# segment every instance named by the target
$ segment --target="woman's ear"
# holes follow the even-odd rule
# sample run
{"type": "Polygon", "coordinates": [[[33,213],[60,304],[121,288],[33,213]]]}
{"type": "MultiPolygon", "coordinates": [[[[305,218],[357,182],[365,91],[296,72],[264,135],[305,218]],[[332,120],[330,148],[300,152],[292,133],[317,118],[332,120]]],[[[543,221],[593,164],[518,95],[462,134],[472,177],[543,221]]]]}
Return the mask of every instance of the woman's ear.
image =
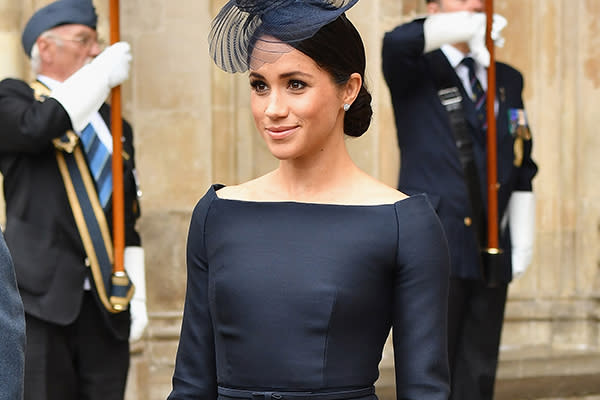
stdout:
{"type": "Polygon", "coordinates": [[[352,104],[355,100],[359,93],[362,86],[362,76],[358,73],[352,73],[348,81],[346,82],[344,92],[343,99],[344,103],[348,104],[352,104]]]}

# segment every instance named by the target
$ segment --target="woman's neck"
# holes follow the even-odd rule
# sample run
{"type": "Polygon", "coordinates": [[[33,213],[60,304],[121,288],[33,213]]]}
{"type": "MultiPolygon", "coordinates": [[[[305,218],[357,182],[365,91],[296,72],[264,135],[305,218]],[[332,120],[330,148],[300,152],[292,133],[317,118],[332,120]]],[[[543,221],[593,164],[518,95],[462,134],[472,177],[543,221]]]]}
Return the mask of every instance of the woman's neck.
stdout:
{"type": "Polygon", "coordinates": [[[321,201],[326,202],[333,199],[339,200],[339,193],[349,193],[348,189],[356,177],[363,174],[352,160],[345,147],[342,151],[332,154],[332,152],[322,152],[325,154],[316,154],[310,159],[282,160],[278,168],[270,174],[274,190],[294,201],[321,201]]]}

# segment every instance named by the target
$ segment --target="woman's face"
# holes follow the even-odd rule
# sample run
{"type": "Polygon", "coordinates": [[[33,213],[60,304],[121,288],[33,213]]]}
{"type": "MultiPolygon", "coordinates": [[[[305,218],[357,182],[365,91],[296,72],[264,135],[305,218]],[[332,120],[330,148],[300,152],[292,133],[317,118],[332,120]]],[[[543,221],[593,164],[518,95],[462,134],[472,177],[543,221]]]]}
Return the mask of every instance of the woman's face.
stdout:
{"type": "MultiPolygon", "coordinates": [[[[261,64],[255,69],[251,67],[249,77],[251,88],[251,106],[256,125],[273,155],[281,160],[299,159],[326,150],[336,143],[343,142],[343,89],[334,83],[330,74],[318,66],[310,57],[288,45],[277,42],[275,51],[280,53],[276,61],[261,64]],[[280,46],[286,46],[284,52],[280,46]]],[[[253,50],[253,58],[264,59],[259,52],[268,51],[264,45],[253,50]]]]}

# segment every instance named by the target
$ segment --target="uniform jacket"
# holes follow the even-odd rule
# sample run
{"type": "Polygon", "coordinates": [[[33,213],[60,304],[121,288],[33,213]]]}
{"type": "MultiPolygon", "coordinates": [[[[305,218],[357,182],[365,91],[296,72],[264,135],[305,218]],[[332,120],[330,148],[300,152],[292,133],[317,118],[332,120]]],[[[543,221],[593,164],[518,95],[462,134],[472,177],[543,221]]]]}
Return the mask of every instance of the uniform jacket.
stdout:
{"type": "Polygon", "coordinates": [[[22,399],[23,391],[24,357],[25,345],[25,322],[22,302],[18,292],[11,258],[3,237],[0,232],[0,330],[2,334],[0,344],[0,400],[9,400],[22,399]]]}
{"type": "MultiPolygon", "coordinates": [[[[43,102],[35,101],[32,90],[27,83],[18,80],[6,79],[0,83],[0,170],[4,177],[4,192],[6,203],[6,223],[5,232],[6,242],[13,256],[18,283],[26,313],[55,324],[65,325],[73,322],[78,315],[82,299],[84,278],[91,275],[85,264],[86,256],[67,197],[51,140],[62,135],[72,127],[68,114],[56,100],[50,98],[43,102]]],[[[125,246],[140,246],[140,238],[135,229],[135,223],[139,215],[136,185],[134,175],[134,152],[131,126],[123,122],[123,148],[125,215],[125,246]]],[[[114,314],[105,313],[106,319],[116,336],[123,339],[127,338],[129,333],[129,312],[114,314]]],[[[106,103],[99,111],[109,127],[110,111],[106,103]]],[[[111,232],[112,231],[112,204],[105,211],[111,232]]]]}
{"type": "MultiPolygon", "coordinates": [[[[464,99],[463,104],[473,140],[474,156],[480,181],[481,199],[487,214],[486,173],[486,137],[476,128],[476,119],[474,106],[465,91],[459,78],[440,49],[427,56],[423,55],[424,43],[423,20],[417,20],[400,26],[384,35],[382,60],[384,76],[389,88],[394,109],[398,142],[401,153],[401,161],[398,188],[408,194],[424,192],[429,195],[443,224],[448,238],[451,255],[451,276],[468,279],[481,279],[480,253],[473,227],[469,223],[471,208],[467,188],[447,112],[439,100],[432,70],[445,69],[454,77],[464,99]]],[[[522,93],[523,85],[522,75],[516,69],[497,61],[496,71],[498,183],[498,215],[503,216],[512,191],[531,191],[533,178],[538,168],[531,158],[531,140],[525,142],[523,160],[519,167],[514,165],[514,149],[515,137],[509,129],[509,111],[523,109],[522,93]]],[[[505,251],[503,279],[507,283],[512,279],[509,231],[507,227],[500,234],[500,247],[505,251]]]]}

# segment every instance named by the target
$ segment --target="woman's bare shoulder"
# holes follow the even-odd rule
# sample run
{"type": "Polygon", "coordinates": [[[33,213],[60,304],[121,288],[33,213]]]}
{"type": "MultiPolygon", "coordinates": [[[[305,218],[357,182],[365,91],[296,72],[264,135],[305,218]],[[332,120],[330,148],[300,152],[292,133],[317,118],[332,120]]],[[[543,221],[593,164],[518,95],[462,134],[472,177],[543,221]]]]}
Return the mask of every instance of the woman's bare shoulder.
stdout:
{"type": "Polygon", "coordinates": [[[264,193],[265,181],[265,177],[264,176],[242,183],[235,185],[225,186],[218,190],[217,196],[222,199],[250,201],[256,200],[260,198],[262,193],[264,193]]]}
{"type": "Polygon", "coordinates": [[[392,204],[410,197],[408,195],[382,182],[371,177],[368,177],[362,189],[362,193],[366,200],[375,204],[392,204]]]}

